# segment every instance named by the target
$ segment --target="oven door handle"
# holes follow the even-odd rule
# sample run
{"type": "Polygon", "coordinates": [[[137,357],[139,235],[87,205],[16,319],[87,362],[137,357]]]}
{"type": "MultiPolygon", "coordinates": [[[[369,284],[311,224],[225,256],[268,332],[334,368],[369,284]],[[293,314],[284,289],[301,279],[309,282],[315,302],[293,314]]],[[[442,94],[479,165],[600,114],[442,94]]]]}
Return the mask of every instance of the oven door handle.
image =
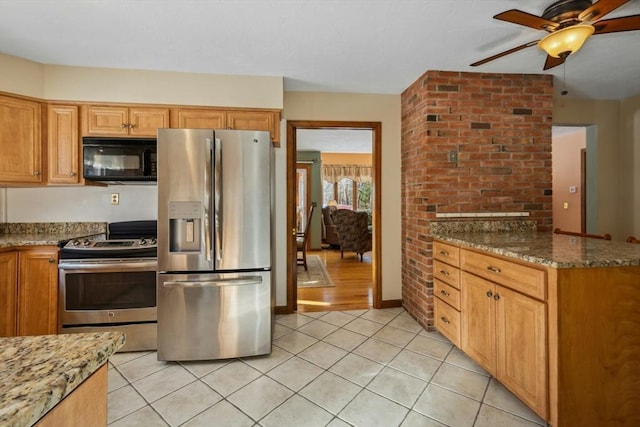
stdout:
{"type": "Polygon", "coordinates": [[[163,283],[163,287],[188,288],[211,287],[237,286],[252,285],[262,284],[262,278],[258,276],[254,277],[250,277],[231,279],[224,279],[209,281],[168,281],[163,283]]]}
{"type": "Polygon", "coordinates": [[[63,262],[58,265],[59,270],[90,270],[94,271],[99,270],[112,270],[116,269],[137,270],[157,270],[157,260],[149,261],[138,261],[124,262],[95,263],[89,262],[63,262]]]}

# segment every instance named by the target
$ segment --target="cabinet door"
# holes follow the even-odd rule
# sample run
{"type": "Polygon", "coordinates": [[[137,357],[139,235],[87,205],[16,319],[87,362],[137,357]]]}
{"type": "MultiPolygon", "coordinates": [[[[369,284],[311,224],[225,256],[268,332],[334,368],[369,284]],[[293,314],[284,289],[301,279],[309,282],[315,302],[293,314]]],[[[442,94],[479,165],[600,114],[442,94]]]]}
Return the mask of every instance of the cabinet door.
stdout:
{"type": "Polygon", "coordinates": [[[90,105],[87,112],[88,117],[87,130],[88,135],[106,136],[111,135],[120,136],[124,136],[129,134],[128,108],[124,107],[116,107],[96,106],[90,105]]]}
{"type": "Polygon", "coordinates": [[[57,249],[36,249],[32,250],[20,251],[19,260],[18,302],[17,323],[17,335],[44,335],[57,333],[58,272],[57,263],[57,249]]]}
{"type": "Polygon", "coordinates": [[[495,284],[465,272],[462,272],[461,279],[461,349],[494,376],[496,369],[496,344],[495,321],[495,302],[493,298],[495,294],[495,284]]]}
{"type": "Polygon", "coordinates": [[[129,109],[129,134],[132,136],[137,136],[156,137],[158,128],[169,128],[169,108],[164,108],[134,107],[129,109]]]}
{"type": "Polygon", "coordinates": [[[0,96],[0,182],[38,183],[42,182],[41,157],[41,105],[36,102],[10,97],[0,96]]]}
{"type": "Polygon", "coordinates": [[[48,144],[48,182],[58,184],[76,184],[80,182],[79,167],[80,169],[79,150],[78,127],[78,107],[70,105],[50,105],[48,108],[48,132],[47,136],[48,144]]]}
{"type": "Polygon", "coordinates": [[[180,128],[201,129],[222,129],[226,128],[225,116],[225,112],[221,110],[197,109],[178,109],[176,110],[172,110],[172,127],[180,128]]]}
{"type": "Polygon", "coordinates": [[[279,140],[279,131],[276,136],[276,124],[279,128],[279,123],[276,123],[275,117],[275,113],[268,111],[227,111],[227,128],[238,130],[256,130],[269,131],[271,135],[271,140],[279,140]]]}
{"type": "Polygon", "coordinates": [[[0,337],[8,337],[15,336],[16,332],[16,310],[17,288],[17,252],[13,251],[0,253],[0,337]]]}
{"type": "Polygon", "coordinates": [[[497,316],[496,320],[497,350],[497,378],[543,418],[547,418],[547,378],[548,374],[547,357],[546,304],[505,288],[496,286],[498,298],[495,303],[497,316]]]}

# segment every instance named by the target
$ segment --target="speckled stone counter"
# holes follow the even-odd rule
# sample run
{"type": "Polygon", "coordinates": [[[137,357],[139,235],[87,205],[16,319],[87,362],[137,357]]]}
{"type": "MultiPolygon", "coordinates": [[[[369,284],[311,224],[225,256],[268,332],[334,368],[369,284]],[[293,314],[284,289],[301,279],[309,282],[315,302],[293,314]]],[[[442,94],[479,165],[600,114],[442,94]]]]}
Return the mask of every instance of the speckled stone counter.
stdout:
{"type": "Polygon", "coordinates": [[[2,224],[0,227],[0,249],[23,246],[46,246],[50,245],[54,246],[61,242],[81,237],[94,236],[100,237],[105,235],[107,226],[106,223],[88,223],[82,222],[80,223],[14,223],[2,224]]]}
{"type": "Polygon", "coordinates": [[[537,264],[558,268],[626,266],[640,266],[640,245],[621,242],[554,234],[550,232],[435,232],[431,231],[431,236],[442,241],[464,246],[537,264]]]}
{"type": "Polygon", "coordinates": [[[31,426],[106,362],[108,358],[124,344],[124,334],[119,332],[103,332],[75,334],[4,338],[0,338],[0,425],[17,427],[24,426],[31,426]]]}

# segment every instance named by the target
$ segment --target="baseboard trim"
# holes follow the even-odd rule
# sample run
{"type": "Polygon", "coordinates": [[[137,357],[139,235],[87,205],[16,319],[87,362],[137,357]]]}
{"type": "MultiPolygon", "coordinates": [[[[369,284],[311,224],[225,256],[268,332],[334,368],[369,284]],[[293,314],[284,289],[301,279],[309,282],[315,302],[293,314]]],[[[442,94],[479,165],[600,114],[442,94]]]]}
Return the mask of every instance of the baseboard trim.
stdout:
{"type": "Polygon", "coordinates": [[[290,311],[289,311],[287,306],[286,305],[284,306],[275,306],[274,310],[275,314],[279,315],[280,314],[290,314],[294,312],[290,311]]]}
{"type": "Polygon", "coordinates": [[[392,300],[385,300],[381,301],[381,307],[379,308],[389,308],[402,307],[402,299],[396,299],[392,300]]]}

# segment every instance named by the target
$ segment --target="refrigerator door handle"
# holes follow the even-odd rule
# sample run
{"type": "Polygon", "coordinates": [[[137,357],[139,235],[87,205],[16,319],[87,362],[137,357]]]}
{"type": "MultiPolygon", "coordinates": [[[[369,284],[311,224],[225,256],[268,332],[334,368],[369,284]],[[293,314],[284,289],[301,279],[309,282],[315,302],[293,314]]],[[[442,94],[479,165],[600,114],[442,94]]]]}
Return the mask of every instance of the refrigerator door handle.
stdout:
{"type": "Polygon", "coordinates": [[[226,279],[207,281],[168,281],[163,283],[163,287],[189,288],[210,287],[238,286],[251,285],[258,285],[262,283],[262,279],[258,276],[249,277],[232,279],[226,279]]]}
{"type": "Polygon", "coordinates": [[[211,229],[211,223],[212,219],[211,214],[212,196],[211,198],[212,187],[211,166],[213,153],[213,149],[211,143],[212,142],[211,138],[206,138],[208,155],[205,160],[204,177],[204,217],[204,237],[206,258],[207,262],[211,262],[212,258],[211,229]]]}
{"type": "Polygon", "coordinates": [[[215,194],[214,199],[215,206],[214,210],[215,214],[214,222],[215,232],[215,245],[216,261],[219,262],[222,260],[222,216],[223,203],[222,170],[222,145],[219,138],[215,138],[214,169],[215,194]]]}

